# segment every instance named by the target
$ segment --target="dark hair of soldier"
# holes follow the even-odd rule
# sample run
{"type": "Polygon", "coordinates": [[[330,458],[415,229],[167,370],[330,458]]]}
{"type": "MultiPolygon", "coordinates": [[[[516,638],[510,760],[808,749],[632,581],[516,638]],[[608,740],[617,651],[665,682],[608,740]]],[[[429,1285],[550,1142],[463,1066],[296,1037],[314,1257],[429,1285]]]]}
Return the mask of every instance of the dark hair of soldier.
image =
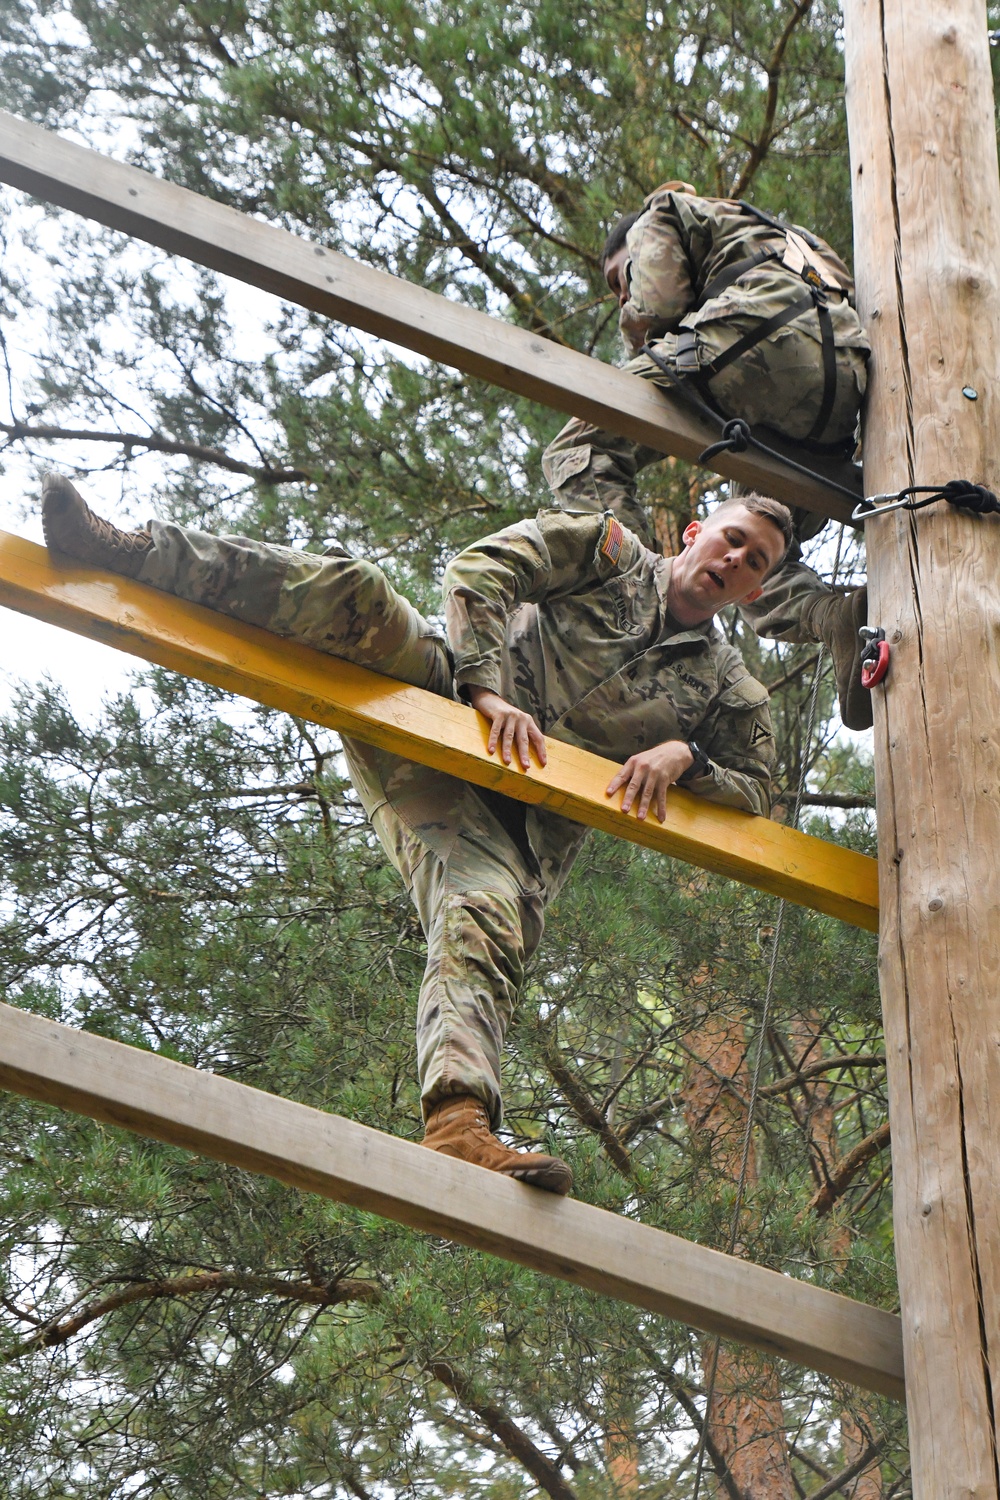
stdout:
{"type": "Polygon", "coordinates": [[[602,275],[608,261],[624,244],[628,231],[643,213],[644,209],[638,209],[623,216],[614,224],[608,234],[601,252],[600,264],[602,275]]]}
{"type": "MultiPolygon", "coordinates": [[[[624,244],[628,231],[641,215],[646,211],[644,207],[626,214],[614,224],[608,234],[601,252],[600,267],[602,275],[608,261],[624,244]]],[[[661,185],[654,191],[658,193],[673,190],[697,196],[697,189],[691,184],[679,179],[675,179],[661,185]]]]}
{"type": "Polygon", "coordinates": [[[712,518],[731,506],[741,505],[752,514],[763,516],[768,520],[781,532],[784,542],[784,549],[780,557],[767,572],[772,574],[783,562],[792,544],[794,534],[792,516],[788,508],[778,500],[755,493],[745,495],[733,496],[720,503],[711,513],[712,518]]]}

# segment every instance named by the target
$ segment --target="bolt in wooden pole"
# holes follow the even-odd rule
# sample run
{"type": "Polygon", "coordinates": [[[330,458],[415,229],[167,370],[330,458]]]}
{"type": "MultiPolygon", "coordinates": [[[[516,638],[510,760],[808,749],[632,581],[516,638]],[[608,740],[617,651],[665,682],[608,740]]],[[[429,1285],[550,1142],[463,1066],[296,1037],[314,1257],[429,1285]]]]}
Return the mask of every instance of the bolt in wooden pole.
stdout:
{"type": "MultiPolygon", "coordinates": [[[[941,503],[917,514],[902,512],[867,521],[871,622],[884,626],[893,654],[885,688],[876,689],[875,734],[880,863],[880,959],[892,1120],[896,1244],[903,1326],[915,1500],[997,1498],[996,1404],[1000,1386],[1000,914],[1000,519],[969,517],[941,503]]],[[[855,214],[859,309],[872,334],[874,359],[864,441],[866,493],[966,477],[1000,490],[1000,192],[985,3],[980,0],[845,0],[847,91],[855,214]]]]}

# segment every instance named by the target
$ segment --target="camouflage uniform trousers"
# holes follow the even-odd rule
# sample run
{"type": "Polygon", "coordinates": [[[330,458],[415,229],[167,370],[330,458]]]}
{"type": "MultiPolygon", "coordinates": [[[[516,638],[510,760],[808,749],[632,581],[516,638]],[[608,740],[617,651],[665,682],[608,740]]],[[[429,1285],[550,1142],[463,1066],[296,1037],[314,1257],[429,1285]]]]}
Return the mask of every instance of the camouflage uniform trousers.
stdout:
{"type": "MultiPolygon", "coordinates": [[[[712,396],[722,410],[742,416],[753,425],[765,424],[793,438],[807,434],[818,412],[823,385],[820,343],[803,332],[791,327],[753,348],[711,382],[712,396]]],[[[547,447],[541,464],[557,506],[567,510],[611,510],[648,545],[653,545],[647,515],[634,490],[637,472],[665,457],[661,452],[573,418],[547,447]]],[[[812,609],[832,591],[800,558],[797,544],[782,568],[765,583],[762,598],[742,611],[759,635],[789,641],[819,641],[811,623],[812,609]]],[[[833,441],[852,435],[866,376],[863,352],[852,348],[837,348],[837,392],[824,440],[833,441]]],[[[699,360],[707,364],[753,325],[735,319],[697,326],[699,360]]],[[[671,382],[648,355],[640,354],[623,367],[671,394],[671,382]]],[[[666,364],[674,366],[678,337],[665,334],[654,346],[666,364]]],[[[807,538],[823,523],[801,512],[795,529],[807,538]]]]}
{"type": "MultiPolygon", "coordinates": [[[[486,1104],[495,1126],[501,1120],[500,1065],[504,1038],[529,959],[542,936],[546,891],[527,842],[512,835],[472,785],[345,737],[344,746],[352,778],[385,851],[405,882],[427,940],[427,962],[418,1000],[417,1051],[424,1114],[444,1096],[472,1093],[486,1104]]],[[[338,551],[319,556],[230,536],[220,537],[154,521],[150,526],[154,542],[139,578],[143,582],[317,649],[447,697],[453,697],[451,660],[444,638],[391,585],[377,566],[338,551]]]]}

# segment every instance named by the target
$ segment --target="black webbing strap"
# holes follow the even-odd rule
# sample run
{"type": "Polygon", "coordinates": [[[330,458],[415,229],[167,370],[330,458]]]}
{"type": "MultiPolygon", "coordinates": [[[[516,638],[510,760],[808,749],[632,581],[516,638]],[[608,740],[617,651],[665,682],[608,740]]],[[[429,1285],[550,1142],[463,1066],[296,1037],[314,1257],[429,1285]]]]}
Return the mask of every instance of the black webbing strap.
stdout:
{"type": "Polygon", "coordinates": [[[799,226],[791,226],[770,213],[751,204],[745,200],[737,200],[740,208],[746,213],[763,223],[786,234],[790,232],[797,234],[814,250],[820,250],[824,248],[818,238],[807,230],[799,226]]]}
{"type": "Polygon", "coordinates": [[[780,310],[741,337],[709,363],[700,367],[700,378],[711,380],[731,364],[779,329],[811,308],[817,302],[814,293],[809,293],[780,310]]]}
{"type": "Polygon", "coordinates": [[[699,454],[698,462],[707,465],[722,451],[738,453],[752,448],[766,455],[785,467],[822,484],[856,503],[857,492],[776,450],[764,443],[743,418],[726,420],[705,401],[690,379],[681,377],[652,345],[646,343],[640,352],[652,360],[666,377],[671,388],[705,420],[722,425],[722,438],[699,454]]]}
{"type": "Polygon", "coordinates": [[[817,441],[825,430],[831,415],[835,398],[837,381],[836,347],[831,314],[825,297],[818,293],[813,299],[820,327],[823,369],[823,390],[820,407],[815,421],[806,438],[806,442],[817,441]]]}
{"type": "MultiPolygon", "coordinates": [[[[837,373],[835,335],[825,292],[814,272],[802,276],[810,290],[807,295],[763,321],[691,377],[707,388],[707,383],[751,349],[814,305],[819,323],[823,377],[823,389],[817,417],[804,441],[808,443],[818,442],[829,422],[836,396],[837,373]]],[[[700,295],[696,304],[697,310],[719,295],[746,273],[770,260],[781,260],[781,253],[774,245],[762,247],[722,271],[709,282],[700,295]]],[[[808,231],[790,226],[771,214],[743,200],[737,200],[742,211],[786,237],[790,233],[798,234],[814,251],[823,249],[821,242],[808,231]]]]}
{"type": "Polygon", "coordinates": [[[704,381],[710,381],[722,371],[772,334],[814,306],[820,327],[823,376],[823,387],[819,411],[805,441],[814,442],[820,438],[830,419],[836,395],[837,376],[836,359],[836,347],[831,315],[824,293],[817,287],[761,323],[737,340],[709,363],[700,367],[699,378],[704,381]]]}
{"type": "Polygon", "coordinates": [[[701,294],[696,305],[699,310],[707,302],[719,295],[742,276],[767,260],[780,259],[780,251],[774,246],[764,246],[743,259],[724,269],[710,281],[701,294]]]}

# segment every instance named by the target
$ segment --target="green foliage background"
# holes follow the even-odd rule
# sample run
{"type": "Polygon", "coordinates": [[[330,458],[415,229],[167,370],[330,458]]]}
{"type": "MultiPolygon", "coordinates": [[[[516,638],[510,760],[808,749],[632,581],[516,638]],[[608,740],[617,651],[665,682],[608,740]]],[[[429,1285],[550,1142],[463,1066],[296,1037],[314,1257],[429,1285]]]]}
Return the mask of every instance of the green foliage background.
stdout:
{"type": "MultiPolygon", "coordinates": [[[[14,1497],[471,1496],[689,1496],[704,1374],[702,1342],[691,1331],[362,1215],[6,1095],[0,1101],[1,1493],[14,1497]]],[[[824,1],[641,5],[628,0],[338,5],[3,0],[0,11],[5,106],[323,244],[608,360],[616,359],[615,312],[596,259],[608,223],[669,177],[744,196],[851,245],[839,10],[824,1]]],[[[51,686],[26,687],[0,727],[0,972],[7,1001],[414,1139],[420,1133],[411,1027],[423,945],[413,914],[365,824],[331,735],[155,671],[83,725],[51,686]]],[[[12,401],[9,458],[86,473],[130,508],[317,549],[333,536],[378,558],[419,604],[433,611],[444,557],[543,502],[539,457],[558,416],[292,308],[275,308],[268,332],[244,293],[87,223],[24,211],[12,194],[6,232],[51,261],[56,281],[40,283],[13,252],[1,272],[12,401]],[[30,430],[40,426],[132,436],[115,444],[43,443],[30,430]]],[[[734,1192],[729,1153],[694,1118],[691,1087],[713,1064],[698,1048],[709,1013],[754,1047],[776,918],[772,901],[607,839],[595,838],[553,916],[510,1042],[507,1126],[514,1141],[546,1140],[571,1160],[584,1200],[712,1245],[728,1244],[734,1192]]],[[[757,1174],[740,1227],[742,1254],[862,1299],[893,1307],[888,1155],[876,1152],[822,1217],[809,1204],[841,1158],[886,1119],[873,939],[797,909],[786,918],[755,1143],[757,1174]],[[789,1078],[803,1016],[816,1031],[810,1058],[862,1056],[822,1076],[834,1093],[789,1078]]],[[[773,683],[785,789],[806,759],[813,793],[862,805],[814,809],[817,833],[871,849],[870,774],[863,748],[837,737],[830,682],[821,681],[817,735],[807,739],[810,653],[743,641],[754,671],[773,683]]],[[[781,1369],[786,1452],[801,1495],[841,1468],[840,1412],[883,1439],[883,1494],[908,1495],[900,1412],[797,1369],[781,1369]]],[[[644,494],[665,526],[714,493],[703,473],[672,463],[647,474],[644,494]]],[[[839,578],[862,565],[849,544],[839,578]]]]}

